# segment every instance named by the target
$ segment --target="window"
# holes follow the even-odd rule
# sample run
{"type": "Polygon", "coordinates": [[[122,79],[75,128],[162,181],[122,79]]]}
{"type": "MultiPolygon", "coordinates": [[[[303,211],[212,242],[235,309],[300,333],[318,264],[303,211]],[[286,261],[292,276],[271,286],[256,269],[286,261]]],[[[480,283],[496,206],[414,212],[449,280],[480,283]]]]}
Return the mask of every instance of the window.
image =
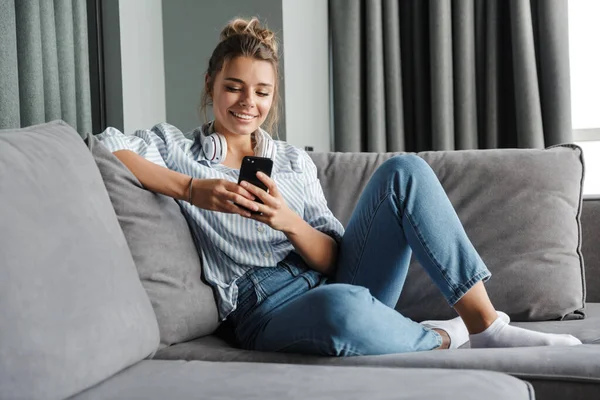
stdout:
{"type": "Polygon", "coordinates": [[[600,36],[600,0],[570,0],[568,4],[569,20],[569,38],[572,110],[572,124],[575,142],[583,149],[585,160],[586,174],[584,186],[584,194],[600,194],[600,51],[594,41],[600,36]]]}

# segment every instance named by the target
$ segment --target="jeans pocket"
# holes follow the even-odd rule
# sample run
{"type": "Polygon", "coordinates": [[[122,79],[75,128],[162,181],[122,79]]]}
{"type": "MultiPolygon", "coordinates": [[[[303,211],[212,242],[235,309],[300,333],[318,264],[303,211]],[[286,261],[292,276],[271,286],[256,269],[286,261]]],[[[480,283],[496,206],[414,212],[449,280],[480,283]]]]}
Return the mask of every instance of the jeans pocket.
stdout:
{"type": "Polygon", "coordinates": [[[324,276],[320,273],[314,270],[308,270],[301,275],[308,283],[310,289],[312,289],[318,286],[322,281],[324,276]]]}
{"type": "Polygon", "coordinates": [[[311,289],[317,286],[321,281],[322,276],[319,272],[314,270],[307,266],[303,259],[299,256],[294,256],[280,262],[280,264],[289,270],[293,277],[300,277],[307,281],[308,284],[311,289]]]}
{"type": "Polygon", "coordinates": [[[280,263],[276,267],[268,267],[262,268],[250,277],[253,282],[258,303],[260,303],[270,296],[278,291],[289,283],[294,277],[288,269],[280,263]]]}
{"type": "Polygon", "coordinates": [[[284,261],[281,261],[280,264],[289,271],[290,274],[294,277],[296,277],[304,272],[304,270],[292,264],[288,263],[284,261]]]}
{"type": "Polygon", "coordinates": [[[256,292],[254,288],[250,288],[248,292],[244,293],[244,295],[239,297],[237,303],[236,308],[228,317],[228,318],[234,326],[237,326],[244,321],[254,308],[257,306],[258,300],[256,292]]]}

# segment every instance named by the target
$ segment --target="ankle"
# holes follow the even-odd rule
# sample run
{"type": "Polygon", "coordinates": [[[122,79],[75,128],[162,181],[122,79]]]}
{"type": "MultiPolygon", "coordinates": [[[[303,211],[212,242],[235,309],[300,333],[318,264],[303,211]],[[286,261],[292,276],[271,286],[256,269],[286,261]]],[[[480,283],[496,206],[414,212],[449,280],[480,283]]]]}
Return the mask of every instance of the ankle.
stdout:
{"type": "Polygon", "coordinates": [[[476,334],[480,333],[484,331],[488,328],[500,317],[494,309],[492,313],[492,311],[474,315],[467,319],[463,318],[469,334],[476,334]]]}

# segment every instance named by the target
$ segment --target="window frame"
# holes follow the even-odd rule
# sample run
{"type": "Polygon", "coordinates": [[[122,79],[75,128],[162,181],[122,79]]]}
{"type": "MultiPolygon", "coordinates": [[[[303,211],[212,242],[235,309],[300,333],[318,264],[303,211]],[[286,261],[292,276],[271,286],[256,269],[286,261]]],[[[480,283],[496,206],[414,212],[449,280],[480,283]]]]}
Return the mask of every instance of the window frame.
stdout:
{"type": "Polygon", "coordinates": [[[573,139],[575,142],[598,141],[600,141],[600,128],[588,128],[584,129],[572,129],[573,135],[573,139]]]}

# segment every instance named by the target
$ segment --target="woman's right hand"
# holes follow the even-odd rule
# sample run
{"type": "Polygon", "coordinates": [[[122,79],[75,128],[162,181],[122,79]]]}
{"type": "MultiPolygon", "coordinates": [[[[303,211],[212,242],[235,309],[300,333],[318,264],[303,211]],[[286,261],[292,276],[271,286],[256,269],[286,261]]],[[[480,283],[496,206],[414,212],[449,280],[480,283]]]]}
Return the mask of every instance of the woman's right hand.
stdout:
{"type": "Polygon", "coordinates": [[[195,178],[192,183],[192,204],[203,209],[228,213],[235,213],[246,217],[250,217],[250,213],[242,208],[238,207],[234,202],[251,210],[257,210],[258,208],[254,202],[255,196],[245,189],[236,183],[223,179],[197,179],[195,178]]]}

